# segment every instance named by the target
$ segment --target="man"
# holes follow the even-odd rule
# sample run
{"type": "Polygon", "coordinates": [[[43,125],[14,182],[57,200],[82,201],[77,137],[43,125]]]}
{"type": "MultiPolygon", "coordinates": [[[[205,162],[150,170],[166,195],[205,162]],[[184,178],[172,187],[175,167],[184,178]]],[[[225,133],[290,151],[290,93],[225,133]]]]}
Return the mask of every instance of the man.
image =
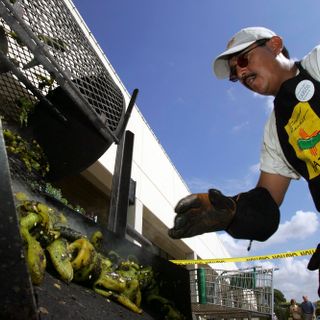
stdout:
{"type": "Polygon", "coordinates": [[[303,301],[301,304],[301,308],[303,319],[304,320],[312,320],[314,316],[315,310],[315,308],[312,302],[309,301],[307,296],[303,296],[303,301]]]}
{"type": "MultiPolygon", "coordinates": [[[[269,29],[262,27],[250,27],[241,30],[233,36],[227,45],[227,49],[216,58],[213,64],[214,73],[219,78],[227,78],[234,82],[238,81],[250,90],[260,94],[275,96],[274,109],[265,127],[264,140],[261,155],[260,175],[256,188],[232,197],[225,196],[219,190],[210,189],[208,193],[192,194],[180,200],[175,208],[176,216],[173,228],[169,230],[169,236],[175,239],[194,236],[207,232],[224,230],[235,238],[263,241],[267,240],[278,228],[280,213],[279,209],[290,183],[291,179],[298,179],[302,176],[307,180],[312,197],[318,211],[320,211],[320,55],[320,46],[315,48],[298,63],[290,59],[288,52],[284,46],[282,38],[269,29]]],[[[311,271],[320,268],[319,251],[313,258],[313,264],[308,266],[311,271]]]]}

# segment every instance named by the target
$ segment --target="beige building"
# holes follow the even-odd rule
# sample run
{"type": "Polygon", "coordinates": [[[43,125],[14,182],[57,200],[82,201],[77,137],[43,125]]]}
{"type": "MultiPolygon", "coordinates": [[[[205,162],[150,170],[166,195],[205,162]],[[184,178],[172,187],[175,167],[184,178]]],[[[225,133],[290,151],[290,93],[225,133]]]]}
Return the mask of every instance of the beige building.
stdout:
{"type": "MultiPolygon", "coordinates": [[[[213,258],[230,257],[218,235],[214,233],[204,235],[188,239],[178,240],[172,240],[167,235],[168,228],[173,227],[174,213],[174,207],[179,199],[191,192],[161,145],[150,127],[139,110],[139,105],[135,105],[128,124],[127,129],[134,133],[134,145],[132,167],[132,179],[136,182],[135,203],[129,210],[129,224],[161,250],[162,254],[175,259],[213,258]]],[[[98,188],[102,198],[106,195],[110,195],[112,176],[117,148],[114,144],[99,160],[82,174],[82,183],[93,189],[98,188]]],[[[99,45],[71,1],[65,0],[68,6],[112,77],[122,91],[128,106],[130,95],[99,45]]],[[[234,264],[217,265],[217,268],[235,268],[234,264]]]]}

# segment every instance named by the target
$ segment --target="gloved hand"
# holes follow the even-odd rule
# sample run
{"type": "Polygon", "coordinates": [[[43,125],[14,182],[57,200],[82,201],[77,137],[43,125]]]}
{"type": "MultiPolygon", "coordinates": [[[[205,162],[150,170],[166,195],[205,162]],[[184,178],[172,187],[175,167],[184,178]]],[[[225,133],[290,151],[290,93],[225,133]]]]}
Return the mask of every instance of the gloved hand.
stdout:
{"type": "Polygon", "coordinates": [[[313,254],[308,264],[307,268],[312,271],[317,270],[318,270],[319,276],[318,275],[319,282],[318,291],[318,295],[320,298],[320,242],[317,246],[316,250],[313,254]]]}
{"type": "Polygon", "coordinates": [[[236,212],[236,202],[230,197],[225,196],[218,190],[214,189],[210,189],[208,193],[192,194],[187,196],[179,201],[175,208],[176,215],[173,228],[169,230],[168,234],[171,238],[176,239],[191,237],[209,232],[224,230],[229,226],[236,212]]]}
{"type": "Polygon", "coordinates": [[[307,268],[312,271],[319,269],[320,269],[320,242],[317,246],[316,250],[313,254],[308,264],[307,268]]]}

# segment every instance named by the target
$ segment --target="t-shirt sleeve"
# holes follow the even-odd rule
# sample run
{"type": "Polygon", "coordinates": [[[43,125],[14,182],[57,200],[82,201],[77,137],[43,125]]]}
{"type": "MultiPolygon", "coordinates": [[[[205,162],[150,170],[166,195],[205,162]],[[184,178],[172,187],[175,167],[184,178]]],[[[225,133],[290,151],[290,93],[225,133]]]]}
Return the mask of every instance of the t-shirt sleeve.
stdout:
{"type": "Polygon", "coordinates": [[[301,63],[302,67],[308,71],[308,72],[315,80],[320,81],[320,45],[318,45],[302,59],[301,63]]]}
{"type": "Polygon", "coordinates": [[[277,133],[275,120],[275,116],[274,112],[272,112],[269,119],[265,125],[264,136],[260,158],[260,167],[261,171],[273,174],[279,174],[286,177],[293,179],[299,179],[300,176],[293,168],[288,162],[285,157],[280,146],[277,133]]]}

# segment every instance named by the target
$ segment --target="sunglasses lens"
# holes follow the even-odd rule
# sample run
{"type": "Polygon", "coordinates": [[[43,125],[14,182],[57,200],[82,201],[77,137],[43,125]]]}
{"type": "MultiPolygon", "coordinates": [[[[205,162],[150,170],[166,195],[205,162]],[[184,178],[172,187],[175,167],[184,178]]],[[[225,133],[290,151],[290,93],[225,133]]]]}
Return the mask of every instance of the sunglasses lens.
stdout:
{"type": "Polygon", "coordinates": [[[229,80],[233,82],[239,81],[238,80],[236,68],[236,66],[234,66],[230,68],[230,73],[229,80]]]}
{"type": "MultiPolygon", "coordinates": [[[[250,48],[245,50],[237,56],[236,57],[236,65],[230,68],[230,73],[229,80],[233,82],[235,82],[239,80],[237,74],[236,66],[243,68],[247,67],[249,63],[248,59],[246,56],[249,52],[258,47],[264,46],[269,39],[262,39],[257,41],[256,42],[256,46],[250,48]]],[[[319,289],[320,291],[320,286],[319,289]]]]}
{"type": "Polygon", "coordinates": [[[241,68],[247,67],[248,65],[248,61],[247,57],[244,56],[246,55],[239,55],[237,58],[237,65],[241,68]]]}

